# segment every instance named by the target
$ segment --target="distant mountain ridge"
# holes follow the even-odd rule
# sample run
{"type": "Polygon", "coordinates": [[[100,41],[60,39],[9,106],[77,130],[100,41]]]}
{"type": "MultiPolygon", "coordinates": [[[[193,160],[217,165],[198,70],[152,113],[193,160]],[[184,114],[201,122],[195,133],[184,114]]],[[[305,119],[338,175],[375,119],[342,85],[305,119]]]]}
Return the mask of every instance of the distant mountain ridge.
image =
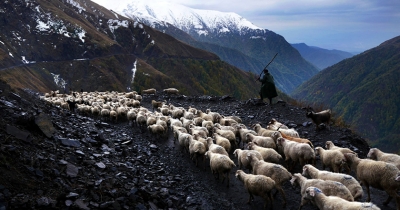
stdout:
{"type": "Polygon", "coordinates": [[[384,42],[378,46],[340,62],[319,72],[318,74],[303,84],[293,92],[292,96],[297,99],[324,105],[328,106],[333,109],[337,117],[343,118],[348,124],[353,125],[356,130],[365,138],[369,140],[370,145],[381,148],[383,151],[394,152],[400,152],[400,100],[399,96],[400,90],[398,83],[400,79],[400,35],[384,42]]]}
{"type": "Polygon", "coordinates": [[[182,5],[169,3],[161,4],[158,2],[140,0],[130,3],[121,13],[126,16],[155,28],[193,46],[215,53],[223,60],[241,69],[259,74],[264,67],[277,52],[279,55],[269,67],[272,74],[274,75],[278,88],[287,93],[292,91],[303,82],[307,80],[317,73],[318,69],[302,58],[299,52],[292,47],[283,37],[271,31],[257,27],[242,17],[234,13],[226,13],[208,10],[199,10],[186,7],[182,5]]]}
{"type": "Polygon", "coordinates": [[[313,46],[309,46],[304,43],[298,43],[294,44],[290,44],[295,48],[296,48],[305,59],[317,67],[317,68],[321,70],[325,68],[333,65],[347,58],[354,56],[353,54],[348,52],[337,50],[330,50],[317,47],[313,46]]]}

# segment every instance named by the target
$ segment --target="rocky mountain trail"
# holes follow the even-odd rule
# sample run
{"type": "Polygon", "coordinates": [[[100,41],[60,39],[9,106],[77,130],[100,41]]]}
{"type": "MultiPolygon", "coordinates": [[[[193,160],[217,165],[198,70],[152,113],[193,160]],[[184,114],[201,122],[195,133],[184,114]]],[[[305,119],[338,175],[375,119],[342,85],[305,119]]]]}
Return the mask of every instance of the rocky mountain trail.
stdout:
{"type": "MultiPolygon", "coordinates": [[[[25,91],[17,94],[1,83],[0,102],[0,196],[0,209],[155,209],[263,209],[264,201],[257,196],[251,204],[246,204],[249,195],[240,181],[235,178],[236,167],[231,171],[229,188],[220,180],[216,180],[210,170],[208,162],[204,171],[201,164],[197,167],[190,159],[188,154],[182,153],[178,144],[173,142],[173,134],[169,133],[168,138],[156,139],[147,130],[143,130],[127,121],[113,122],[90,116],[85,116],[46,104],[39,99],[39,93],[25,91]]],[[[322,146],[329,139],[339,146],[348,147],[358,152],[359,156],[364,158],[369,150],[368,143],[348,129],[334,126],[316,133],[315,127],[305,115],[304,110],[281,101],[272,106],[256,103],[255,99],[240,101],[228,96],[219,97],[209,96],[170,96],[162,94],[144,95],[141,105],[151,110],[151,100],[165,100],[173,105],[187,108],[191,106],[204,111],[208,109],[227,116],[232,115],[239,116],[246,126],[261,122],[264,126],[270,119],[274,118],[296,129],[302,137],[310,139],[315,146],[322,146]]],[[[293,189],[287,182],[284,187],[288,202],[287,209],[297,209],[300,203],[300,189],[293,189]]],[[[386,193],[372,188],[372,201],[380,207],[386,209],[395,209],[395,203],[391,202],[387,207],[381,204],[386,198],[386,193]]],[[[274,209],[282,209],[281,196],[274,196],[274,209]]],[[[307,204],[303,209],[317,209],[307,204]]],[[[231,159],[237,164],[237,158],[230,154],[231,159]]],[[[300,172],[301,168],[297,167],[295,172],[300,172]]],[[[318,159],[316,165],[320,168],[318,159]]]]}

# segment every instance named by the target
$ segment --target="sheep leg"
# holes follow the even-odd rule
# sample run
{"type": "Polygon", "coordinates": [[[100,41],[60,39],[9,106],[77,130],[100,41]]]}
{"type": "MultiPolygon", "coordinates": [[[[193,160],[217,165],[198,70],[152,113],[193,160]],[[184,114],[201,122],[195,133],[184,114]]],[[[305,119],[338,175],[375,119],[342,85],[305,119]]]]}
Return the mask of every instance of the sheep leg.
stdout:
{"type": "Polygon", "coordinates": [[[283,191],[282,186],[278,185],[276,187],[277,190],[275,194],[277,194],[278,191],[282,194],[283,202],[282,201],[283,207],[286,207],[286,203],[287,203],[285,192],[283,191]]]}
{"type": "Polygon", "coordinates": [[[365,182],[361,182],[364,184],[365,184],[365,185],[367,192],[367,197],[366,202],[370,202],[371,200],[370,194],[369,183],[365,182]]]}
{"type": "Polygon", "coordinates": [[[249,198],[247,204],[248,204],[254,199],[253,195],[249,192],[249,198]]]}
{"type": "Polygon", "coordinates": [[[398,199],[399,201],[399,196],[397,194],[396,190],[391,190],[387,192],[388,196],[387,200],[384,202],[383,203],[384,205],[388,205],[388,204],[391,200],[393,198],[397,199],[396,200],[397,207],[398,205],[399,207],[398,199]]]}

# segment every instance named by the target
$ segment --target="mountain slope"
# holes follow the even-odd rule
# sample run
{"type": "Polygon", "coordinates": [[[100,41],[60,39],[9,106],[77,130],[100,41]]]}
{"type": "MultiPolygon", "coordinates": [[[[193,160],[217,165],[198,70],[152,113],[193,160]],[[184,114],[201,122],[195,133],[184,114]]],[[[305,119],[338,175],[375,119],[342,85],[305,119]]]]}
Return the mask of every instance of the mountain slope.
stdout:
{"type": "Polygon", "coordinates": [[[399,152],[400,144],[398,140],[400,136],[400,100],[398,96],[400,89],[398,82],[400,79],[400,36],[387,41],[376,47],[325,69],[294,91],[292,95],[294,98],[327,105],[332,108],[337,115],[337,117],[341,117],[351,125],[355,125],[355,129],[367,139],[368,139],[373,146],[379,147],[386,151],[399,152]]]}
{"type": "Polygon", "coordinates": [[[240,70],[222,61],[214,54],[204,50],[193,47],[157,30],[119,15],[88,0],[15,0],[0,3],[0,11],[7,11],[7,15],[0,20],[0,78],[15,88],[27,88],[42,92],[58,89],[62,91],[74,90],[99,91],[115,90],[120,91],[134,90],[138,91],[149,88],[161,89],[171,87],[179,88],[183,94],[201,94],[205,93],[223,95],[231,94],[238,98],[247,98],[256,96],[258,87],[253,85],[254,81],[254,75],[240,70]],[[213,78],[224,84],[215,89],[214,84],[209,84],[210,80],[203,80],[198,74],[213,78]],[[183,72],[190,72],[194,77],[178,77],[183,72]],[[193,89],[193,80],[198,81],[197,89],[193,89]],[[219,70],[220,74],[216,75],[210,72],[219,70]],[[160,67],[157,63],[153,61],[164,63],[160,67]],[[239,87],[234,92],[233,87],[239,87]]]}
{"type": "Polygon", "coordinates": [[[234,13],[226,13],[208,10],[199,10],[190,8],[177,4],[148,1],[135,1],[130,4],[121,13],[134,20],[142,22],[163,32],[171,35],[182,41],[197,47],[213,52],[219,56],[225,61],[233,65],[246,71],[250,71],[258,74],[276,53],[280,54],[276,59],[269,67],[270,71],[275,77],[278,88],[287,93],[289,93],[302,83],[310,78],[319,71],[308,62],[302,58],[300,54],[281,36],[271,31],[257,27],[242,17],[234,13]],[[180,30],[185,32],[190,36],[185,36],[180,30]]]}
{"type": "Polygon", "coordinates": [[[311,46],[309,46],[304,43],[298,43],[296,44],[291,44],[294,48],[298,50],[302,56],[304,58],[311,63],[321,70],[325,68],[333,65],[347,58],[349,58],[353,56],[353,54],[344,51],[336,50],[329,50],[317,47],[311,46]]]}

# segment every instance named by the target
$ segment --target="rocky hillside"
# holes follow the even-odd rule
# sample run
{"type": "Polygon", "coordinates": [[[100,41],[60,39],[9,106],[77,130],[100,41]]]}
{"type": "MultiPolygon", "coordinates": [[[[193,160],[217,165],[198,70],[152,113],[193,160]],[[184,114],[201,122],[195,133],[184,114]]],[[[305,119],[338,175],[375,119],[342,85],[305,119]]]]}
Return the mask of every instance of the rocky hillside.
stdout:
{"type": "Polygon", "coordinates": [[[398,93],[400,92],[400,87],[397,82],[400,78],[400,37],[398,36],[385,42],[378,46],[346,60],[327,68],[302,85],[294,92],[292,96],[297,99],[325,105],[331,108],[336,112],[338,117],[341,117],[373,145],[381,148],[389,152],[400,152],[400,145],[398,141],[400,134],[400,125],[399,116],[400,110],[398,93]]]}
{"type": "MultiPolygon", "coordinates": [[[[43,94],[28,90],[15,92],[7,84],[0,82],[0,182],[0,209],[61,209],[65,208],[80,209],[153,209],[157,208],[188,209],[262,209],[264,202],[260,197],[256,197],[251,205],[247,204],[248,195],[242,183],[234,177],[237,166],[230,174],[231,183],[229,187],[214,178],[206,162],[206,170],[196,166],[173,140],[172,132],[166,138],[156,139],[146,130],[142,130],[125,121],[114,122],[104,119],[83,115],[43,103],[38,97],[43,94]]],[[[246,126],[259,122],[264,124],[273,118],[297,130],[301,136],[310,139],[315,146],[322,146],[329,139],[339,146],[350,148],[358,153],[361,158],[365,157],[370,148],[364,139],[347,129],[331,125],[330,130],[315,131],[315,127],[305,116],[305,110],[281,101],[271,107],[260,104],[252,100],[242,101],[229,97],[194,96],[186,97],[182,95],[170,96],[160,94],[144,96],[141,105],[151,110],[150,100],[165,100],[173,105],[187,108],[191,106],[204,111],[208,108],[221,114],[239,116],[246,126]]],[[[287,209],[297,209],[300,203],[300,189],[292,187],[288,181],[284,186],[288,202],[287,209]]],[[[371,188],[372,201],[383,209],[394,210],[395,206],[394,200],[386,207],[382,203],[386,198],[385,192],[371,188]]],[[[278,194],[274,200],[274,209],[282,209],[282,197],[278,194]]],[[[309,210],[316,208],[306,204],[302,209],[309,210]]],[[[237,159],[232,153],[230,157],[237,164],[237,159]]],[[[302,168],[296,167],[294,172],[300,172],[302,168]]],[[[318,158],[316,167],[321,168],[318,158]]]]}
{"type": "Polygon", "coordinates": [[[241,99],[256,96],[258,87],[254,85],[255,76],[232,66],[222,61],[214,54],[185,44],[170,36],[139,23],[123,17],[88,0],[16,0],[0,2],[0,12],[5,14],[0,21],[0,78],[15,88],[28,88],[42,92],[58,89],[66,92],[70,90],[82,90],[95,91],[108,90],[125,91],[131,89],[138,91],[149,88],[163,88],[174,87],[178,88],[185,94],[199,94],[220,95],[231,94],[241,99]]]}
{"type": "Polygon", "coordinates": [[[337,50],[329,50],[317,47],[311,46],[309,46],[304,43],[298,43],[296,44],[291,44],[292,46],[300,52],[301,56],[321,70],[333,65],[347,58],[353,57],[354,55],[348,52],[337,50]]]}

